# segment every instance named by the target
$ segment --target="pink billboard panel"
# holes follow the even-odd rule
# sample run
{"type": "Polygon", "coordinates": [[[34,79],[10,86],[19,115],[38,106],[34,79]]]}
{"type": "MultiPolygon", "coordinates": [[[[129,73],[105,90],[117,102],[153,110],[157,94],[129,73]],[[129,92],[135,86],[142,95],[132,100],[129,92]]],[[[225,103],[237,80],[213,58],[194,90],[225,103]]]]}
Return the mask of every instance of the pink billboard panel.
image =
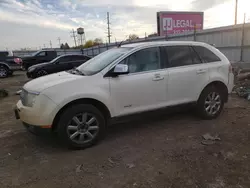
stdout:
{"type": "Polygon", "coordinates": [[[203,12],[158,12],[157,15],[158,34],[161,36],[165,36],[171,34],[177,34],[185,32],[189,32],[194,31],[195,26],[197,31],[198,30],[202,30],[203,28],[203,12]]]}

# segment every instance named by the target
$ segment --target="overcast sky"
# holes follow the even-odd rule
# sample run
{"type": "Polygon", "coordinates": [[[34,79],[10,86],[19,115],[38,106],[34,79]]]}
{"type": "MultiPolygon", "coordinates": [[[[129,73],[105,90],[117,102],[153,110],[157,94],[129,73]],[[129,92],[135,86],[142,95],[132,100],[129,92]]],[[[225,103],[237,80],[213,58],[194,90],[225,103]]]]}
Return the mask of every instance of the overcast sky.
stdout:
{"type": "MultiPolygon", "coordinates": [[[[0,0],[0,51],[7,48],[12,50],[21,48],[30,47],[35,49],[44,46],[49,47],[49,42],[51,39],[53,47],[58,47],[58,37],[61,37],[61,42],[68,42],[71,47],[73,44],[73,40],[70,36],[70,30],[75,29],[80,26],[85,28],[86,36],[87,39],[102,38],[104,42],[107,40],[107,25],[106,12],[109,11],[111,24],[112,37],[111,41],[124,39],[126,35],[133,33],[144,36],[145,31],[148,35],[156,31],[156,11],[205,11],[204,27],[208,28],[233,24],[234,22],[234,12],[235,0],[125,0],[121,1],[117,0],[0,0]]],[[[249,12],[250,0],[239,0],[239,22],[241,22],[245,10],[249,12]]]]}

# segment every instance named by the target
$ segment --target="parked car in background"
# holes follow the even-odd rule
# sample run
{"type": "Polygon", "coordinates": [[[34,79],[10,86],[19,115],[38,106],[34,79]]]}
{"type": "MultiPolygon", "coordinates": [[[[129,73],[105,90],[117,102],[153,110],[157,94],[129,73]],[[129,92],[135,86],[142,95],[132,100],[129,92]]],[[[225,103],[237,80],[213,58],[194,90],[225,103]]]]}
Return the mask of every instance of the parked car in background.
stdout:
{"type": "Polygon", "coordinates": [[[50,74],[68,70],[72,69],[79,66],[90,59],[90,57],[83,55],[61,55],[63,56],[59,56],[52,60],[52,61],[35,65],[32,66],[28,68],[27,75],[27,77],[31,78],[35,78],[50,74]]]}
{"type": "Polygon", "coordinates": [[[28,68],[34,65],[42,63],[51,61],[52,60],[57,57],[57,52],[54,50],[41,50],[39,51],[38,51],[34,53],[29,56],[26,56],[22,57],[23,63],[23,69],[28,70],[28,68]]]}
{"type": "Polygon", "coordinates": [[[85,148],[91,146],[104,137],[107,124],[113,119],[130,115],[181,105],[194,104],[197,112],[203,119],[213,119],[219,116],[225,104],[228,100],[228,95],[232,90],[234,83],[234,77],[230,63],[223,53],[212,46],[207,44],[198,42],[166,41],[159,42],[137,43],[125,45],[117,48],[113,48],[96,56],[76,69],[71,71],[59,73],[32,80],[24,85],[21,95],[21,100],[18,102],[15,110],[16,118],[20,118],[26,127],[31,131],[44,130],[55,131],[65,144],[71,146],[85,148]]]}
{"type": "Polygon", "coordinates": [[[12,51],[0,51],[0,78],[3,78],[13,74],[13,72],[17,70],[21,70],[22,60],[20,57],[14,56],[12,51]]]}

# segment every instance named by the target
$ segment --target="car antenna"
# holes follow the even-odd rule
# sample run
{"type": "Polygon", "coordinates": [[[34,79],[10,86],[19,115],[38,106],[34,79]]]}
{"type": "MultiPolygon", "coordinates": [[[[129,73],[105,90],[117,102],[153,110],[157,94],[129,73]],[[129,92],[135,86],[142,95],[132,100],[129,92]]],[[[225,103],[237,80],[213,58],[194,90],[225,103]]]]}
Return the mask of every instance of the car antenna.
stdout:
{"type": "Polygon", "coordinates": [[[125,39],[120,42],[117,46],[118,48],[122,46],[121,45],[125,40],[127,37],[126,35],[125,38],[125,39]]]}

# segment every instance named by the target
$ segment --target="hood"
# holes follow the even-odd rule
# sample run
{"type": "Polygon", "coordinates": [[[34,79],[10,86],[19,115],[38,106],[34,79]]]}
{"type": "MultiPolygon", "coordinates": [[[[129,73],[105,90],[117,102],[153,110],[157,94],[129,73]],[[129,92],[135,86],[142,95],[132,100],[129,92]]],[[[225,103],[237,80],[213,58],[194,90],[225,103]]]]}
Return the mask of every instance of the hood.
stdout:
{"type": "Polygon", "coordinates": [[[44,62],[46,63],[42,63],[35,65],[34,65],[30,67],[29,66],[28,72],[30,69],[43,67],[49,64],[51,64],[51,62],[44,62]]]}
{"type": "Polygon", "coordinates": [[[23,88],[28,91],[38,92],[42,92],[44,90],[55,85],[61,84],[67,82],[74,80],[79,79],[83,77],[82,75],[76,75],[65,72],[61,72],[59,73],[53,74],[37,78],[37,79],[32,80],[25,84],[23,88]]]}

